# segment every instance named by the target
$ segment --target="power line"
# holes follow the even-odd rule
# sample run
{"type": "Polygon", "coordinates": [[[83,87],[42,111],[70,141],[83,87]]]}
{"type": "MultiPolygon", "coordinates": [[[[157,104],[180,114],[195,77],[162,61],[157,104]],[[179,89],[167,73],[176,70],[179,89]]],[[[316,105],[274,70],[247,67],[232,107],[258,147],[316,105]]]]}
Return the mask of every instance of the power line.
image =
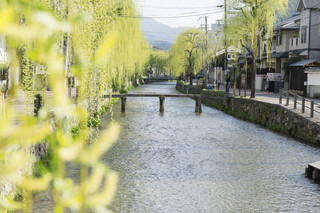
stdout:
{"type": "MultiPolygon", "coordinates": [[[[208,9],[207,10],[201,11],[196,12],[192,11],[181,13],[171,14],[173,15],[169,14],[164,16],[174,16],[189,15],[194,15],[200,13],[207,13],[216,12],[220,10],[216,10],[208,9]]],[[[153,15],[156,16],[162,16],[160,15],[153,15]]]]}
{"type": "Polygon", "coordinates": [[[127,18],[150,19],[169,19],[178,18],[195,17],[205,15],[209,15],[224,12],[221,10],[219,11],[215,11],[203,13],[199,13],[195,14],[196,13],[191,13],[187,15],[183,15],[183,14],[181,15],[177,14],[179,15],[165,16],[126,16],[124,15],[119,17],[127,18]]]}
{"type": "Polygon", "coordinates": [[[166,7],[160,6],[144,5],[137,5],[138,7],[145,8],[163,9],[172,9],[177,10],[182,9],[180,10],[189,9],[205,9],[212,8],[210,9],[217,8],[217,6],[212,6],[214,5],[203,7],[166,7]]]}

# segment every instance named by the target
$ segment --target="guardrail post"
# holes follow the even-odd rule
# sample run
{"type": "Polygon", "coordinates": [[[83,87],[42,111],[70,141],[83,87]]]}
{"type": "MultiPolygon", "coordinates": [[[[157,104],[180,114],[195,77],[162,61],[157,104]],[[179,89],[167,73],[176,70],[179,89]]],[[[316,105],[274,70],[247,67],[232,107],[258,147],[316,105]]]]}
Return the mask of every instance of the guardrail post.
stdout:
{"type": "Polygon", "coordinates": [[[195,112],[198,113],[202,113],[201,96],[200,98],[200,96],[196,96],[195,99],[195,112]]]}
{"type": "Polygon", "coordinates": [[[311,101],[311,105],[310,109],[311,107],[310,112],[310,117],[313,118],[314,116],[314,101],[311,101]]]}
{"type": "Polygon", "coordinates": [[[305,98],[303,96],[302,101],[302,113],[305,113],[305,98]]]}
{"type": "Polygon", "coordinates": [[[282,104],[282,89],[280,89],[279,96],[279,104],[282,104]]]}
{"type": "Polygon", "coordinates": [[[165,110],[164,105],[165,100],[165,96],[159,96],[160,104],[160,111],[159,109],[160,113],[164,113],[165,110]]]}
{"type": "Polygon", "coordinates": [[[199,111],[199,104],[198,97],[195,97],[195,112],[198,113],[199,111]]]}
{"type": "Polygon", "coordinates": [[[294,109],[297,109],[297,96],[298,95],[294,94],[294,109]]]}
{"type": "Polygon", "coordinates": [[[198,102],[199,113],[202,113],[202,106],[201,102],[201,98],[199,95],[198,100],[199,104],[198,102]]]}
{"type": "Polygon", "coordinates": [[[122,96],[121,99],[121,111],[123,114],[126,110],[126,101],[127,97],[126,96],[122,96]]]}
{"type": "Polygon", "coordinates": [[[289,89],[286,94],[286,106],[289,106],[289,102],[290,94],[289,89]]]}

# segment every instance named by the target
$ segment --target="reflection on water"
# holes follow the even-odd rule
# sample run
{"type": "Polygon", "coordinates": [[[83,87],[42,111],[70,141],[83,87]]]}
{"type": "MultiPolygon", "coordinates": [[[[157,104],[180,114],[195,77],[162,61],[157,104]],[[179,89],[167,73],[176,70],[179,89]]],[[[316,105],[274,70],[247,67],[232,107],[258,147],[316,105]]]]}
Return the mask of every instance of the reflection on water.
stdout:
{"type": "MultiPolygon", "coordinates": [[[[114,212],[283,212],[320,212],[320,193],[319,186],[314,184],[304,177],[304,169],[308,163],[319,160],[320,153],[318,149],[307,146],[292,139],[269,131],[253,124],[238,120],[212,108],[204,107],[201,115],[194,113],[194,100],[187,98],[165,98],[165,114],[159,114],[159,98],[128,98],[126,114],[120,114],[120,102],[113,107],[113,118],[122,126],[122,133],[119,140],[112,149],[105,156],[105,160],[112,168],[120,173],[120,186],[112,208],[114,212]]],[[[177,93],[172,83],[142,85],[130,92],[135,93],[150,92],[169,93],[177,93]]],[[[107,125],[109,119],[107,116],[103,122],[107,125]]]]}

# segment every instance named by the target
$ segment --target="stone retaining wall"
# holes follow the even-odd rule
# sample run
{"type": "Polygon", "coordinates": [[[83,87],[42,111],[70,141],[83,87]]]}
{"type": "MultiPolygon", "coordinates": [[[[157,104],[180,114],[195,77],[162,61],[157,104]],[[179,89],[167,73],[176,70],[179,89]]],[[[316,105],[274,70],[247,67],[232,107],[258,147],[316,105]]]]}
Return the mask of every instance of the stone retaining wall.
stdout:
{"type": "Polygon", "coordinates": [[[178,82],[176,88],[183,93],[197,93],[202,94],[202,102],[207,105],[218,109],[226,113],[238,118],[259,124],[271,130],[286,134],[310,143],[319,145],[320,126],[316,123],[280,105],[262,102],[253,99],[233,97],[229,95],[221,95],[221,91],[219,94],[209,91],[201,91],[193,86],[188,85],[178,82]]]}

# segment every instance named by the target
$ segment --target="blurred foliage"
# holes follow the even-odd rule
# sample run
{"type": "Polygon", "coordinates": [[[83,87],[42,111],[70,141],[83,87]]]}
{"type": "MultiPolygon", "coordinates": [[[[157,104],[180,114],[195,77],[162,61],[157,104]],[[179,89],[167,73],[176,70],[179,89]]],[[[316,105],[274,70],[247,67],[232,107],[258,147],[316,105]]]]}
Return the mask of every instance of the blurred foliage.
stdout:
{"type": "Polygon", "coordinates": [[[99,105],[104,94],[110,90],[113,80],[120,84],[142,74],[144,65],[148,58],[148,46],[141,33],[139,20],[135,19],[129,19],[124,17],[137,15],[133,2],[129,0],[62,0],[58,1],[48,0],[0,0],[0,34],[5,35],[12,79],[22,76],[21,83],[14,82],[7,94],[1,90],[0,127],[0,183],[10,183],[22,199],[16,199],[12,193],[0,197],[0,212],[19,210],[26,212],[33,212],[32,201],[34,193],[51,189],[55,203],[54,212],[63,212],[67,208],[74,212],[109,212],[107,208],[110,204],[116,189],[117,181],[117,174],[100,161],[101,156],[112,146],[119,134],[119,128],[117,124],[113,124],[105,131],[101,132],[99,137],[90,137],[92,126],[99,126],[99,116],[95,112],[104,112],[109,106],[102,104],[103,108],[99,105]],[[25,114],[20,115],[14,106],[8,104],[7,95],[14,100],[21,88],[25,93],[25,114]],[[77,105],[72,104],[73,100],[67,95],[69,77],[76,77],[78,82],[79,90],[77,105]],[[32,108],[34,92],[40,89],[42,93],[44,106],[36,119],[33,115],[32,108]],[[34,145],[43,142],[48,144],[50,154],[36,163],[36,158],[32,152],[34,145]],[[76,182],[66,176],[66,162],[80,166],[80,183],[76,182]],[[47,92],[50,87],[51,98],[49,102],[47,92]],[[42,84],[35,84],[35,79],[42,84]],[[42,164],[49,161],[47,165],[42,164]],[[88,116],[90,121],[88,125],[88,116]]]}

